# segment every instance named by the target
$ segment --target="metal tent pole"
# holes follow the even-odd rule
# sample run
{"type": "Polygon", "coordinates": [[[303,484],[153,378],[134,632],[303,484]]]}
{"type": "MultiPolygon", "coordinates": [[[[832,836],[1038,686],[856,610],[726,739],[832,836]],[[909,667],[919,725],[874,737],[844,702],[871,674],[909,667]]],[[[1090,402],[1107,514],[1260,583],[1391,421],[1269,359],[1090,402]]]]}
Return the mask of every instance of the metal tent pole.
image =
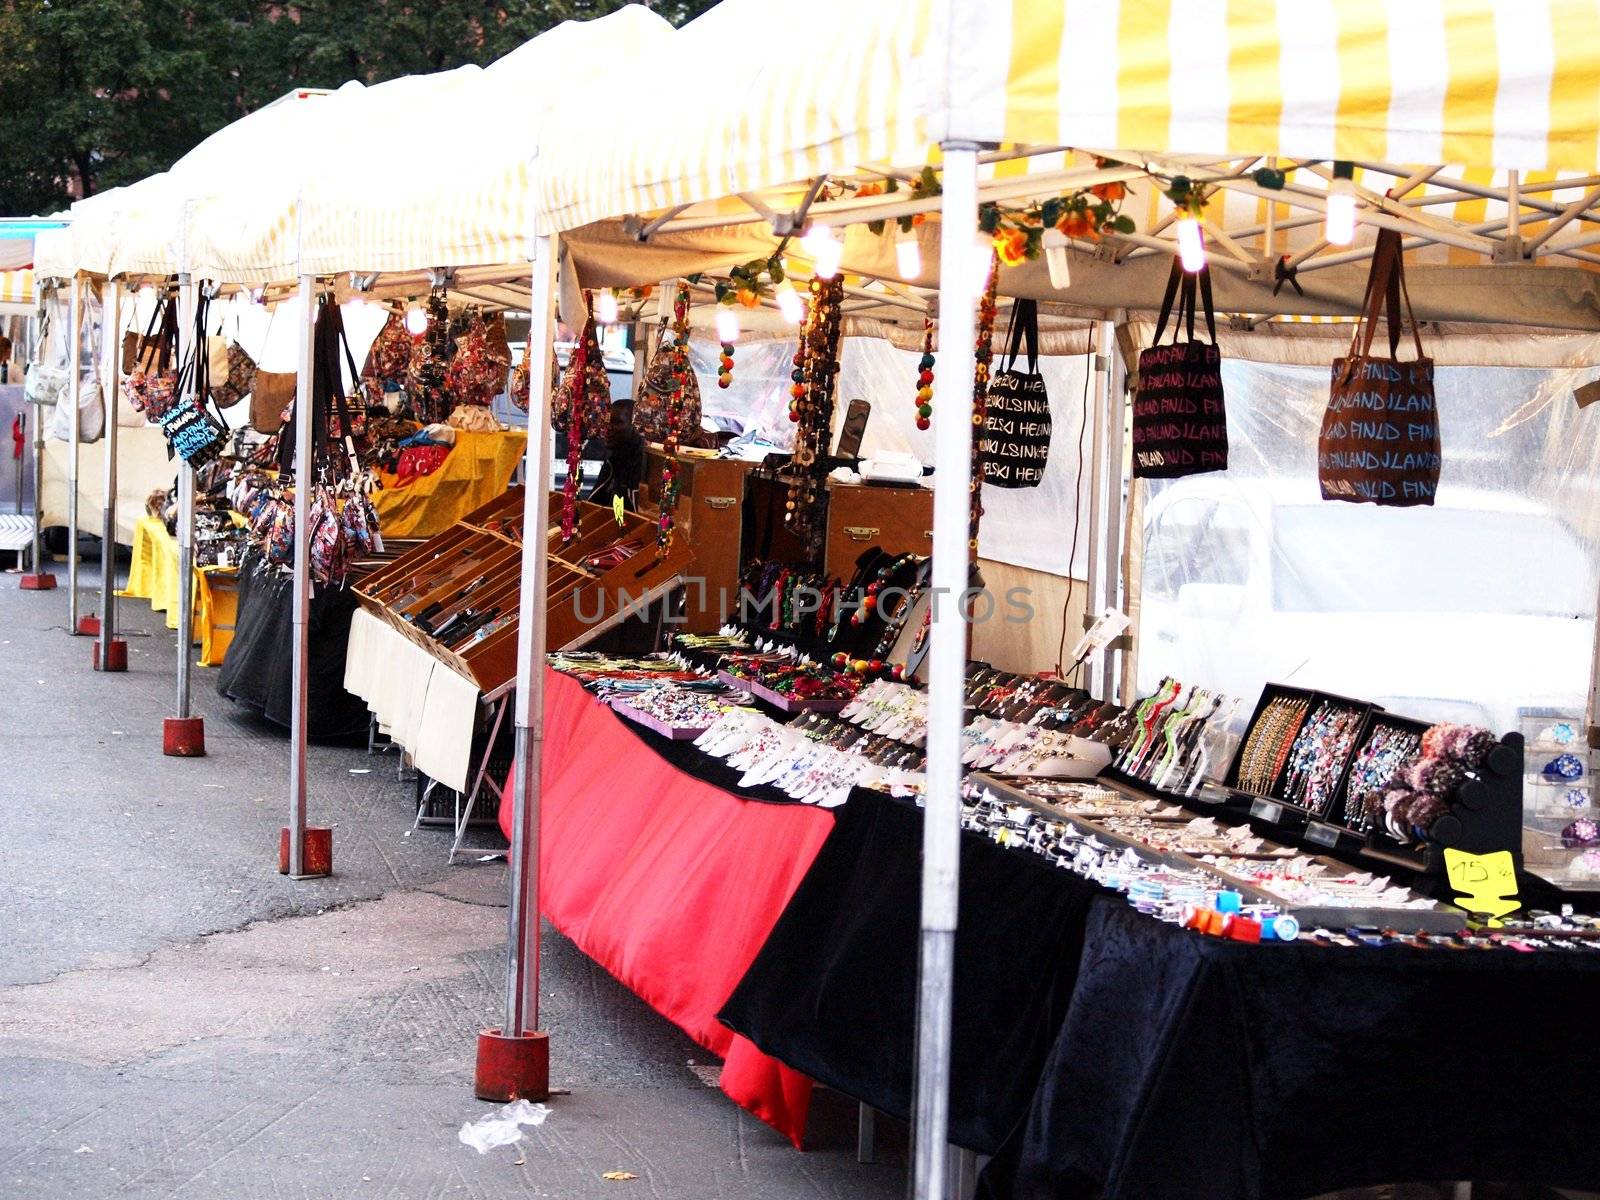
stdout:
{"type": "Polygon", "coordinates": [[[982,287],[975,244],[977,225],[977,143],[945,141],[939,307],[940,372],[946,383],[945,417],[936,426],[932,558],[933,617],[930,640],[926,794],[924,821],[914,1114],[913,1195],[917,1200],[940,1200],[946,1194],[951,1166],[947,1150],[953,961],[958,902],[962,765],[960,761],[968,625],[958,600],[968,585],[972,422],[966,418],[972,402],[976,298],[982,287]]]}
{"type": "MultiPolygon", "coordinates": [[[[176,715],[163,722],[163,752],[169,756],[198,757],[205,755],[203,718],[191,715],[193,647],[194,571],[194,531],[195,473],[187,461],[179,461],[177,482],[178,502],[177,522],[178,562],[176,602],[178,606],[176,700],[176,715]]],[[[182,372],[183,350],[196,354],[206,353],[203,341],[196,346],[197,289],[187,268],[178,274],[179,346],[175,356],[184,381],[175,403],[195,402],[195,372],[182,372]]]]}
{"type": "Polygon", "coordinates": [[[307,828],[309,617],[312,595],[309,555],[310,497],[314,480],[312,395],[316,353],[315,333],[318,316],[313,275],[300,274],[298,293],[303,308],[300,332],[295,406],[294,549],[292,594],[291,739],[289,786],[289,822],[280,839],[279,869],[296,879],[331,875],[332,865],[331,827],[307,828]]]}
{"type": "Polygon", "coordinates": [[[18,581],[21,590],[50,590],[56,586],[55,576],[46,569],[43,561],[42,516],[42,501],[44,466],[44,440],[42,408],[30,405],[23,408],[25,427],[30,421],[33,429],[32,456],[33,482],[33,523],[30,554],[30,569],[18,581]]]}
{"type": "Polygon", "coordinates": [[[69,408],[70,431],[68,438],[67,483],[68,603],[68,632],[74,635],[89,632],[80,619],[79,563],[79,481],[81,362],[83,314],[83,279],[74,274],[69,295],[69,322],[68,387],[65,402],[69,408]]]}
{"type": "MultiPolygon", "coordinates": [[[[1105,363],[1107,452],[1105,456],[1106,476],[1104,530],[1105,546],[1102,608],[1119,608],[1125,604],[1123,569],[1123,543],[1124,508],[1123,504],[1125,431],[1127,397],[1126,376],[1118,324],[1108,322],[1103,325],[1102,353],[1105,363]]],[[[1121,651],[1109,648],[1102,655],[1100,697],[1120,703],[1122,696],[1116,658],[1121,651]]]]}
{"type": "Polygon", "coordinates": [[[515,724],[514,811],[510,854],[505,1011],[502,1027],[480,1033],[474,1094],[487,1100],[544,1099],[549,1093],[549,1052],[547,1035],[539,1031],[540,912],[539,908],[540,794],[544,712],[545,608],[548,580],[546,549],[551,475],[551,434],[549,414],[558,238],[535,236],[530,295],[530,322],[526,358],[530,389],[519,613],[515,724]]]}
{"type": "Polygon", "coordinates": [[[115,636],[116,612],[116,524],[118,473],[118,427],[117,414],[120,385],[120,337],[122,284],[107,279],[102,296],[102,363],[100,367],[101,386],[106,400],[105,409],[101,566],[102,578],[99,635],[93,651],[94,669],[115,672],[126,671],[127,643],[115,636]]]}

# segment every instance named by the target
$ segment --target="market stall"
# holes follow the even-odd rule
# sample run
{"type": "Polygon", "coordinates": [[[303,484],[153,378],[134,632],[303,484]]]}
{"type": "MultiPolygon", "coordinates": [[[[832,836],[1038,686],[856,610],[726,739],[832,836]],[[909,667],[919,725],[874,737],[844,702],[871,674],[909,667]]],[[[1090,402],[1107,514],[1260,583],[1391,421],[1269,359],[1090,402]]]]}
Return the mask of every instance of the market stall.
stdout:
{"type": "MultiPolygon", "coordinates": [[[[127,583],[117,596],[148,601],[153,611],[165,614],[167,629],[178,627],[178,562],[177,543],[159,518],[147,515],[138,519],[134,530],[127,583]]],[[[238,606],[238,567],[233,565],[201,566],[194,576],[194,624],[200,646],[199,663],[204,666],[220,666],[233,639],[238,606]]]]}
{"type": "MultiPolygon", "coordinates": [[[[1515,53],[1489,12],[1318,5],[1311,17],[1261,4],[1124,10],[1111,30],[1089,10],[1018,6],[823,3],[773,61],[769,12],[753,0],[732,0],[675,34],[648,13],[565,26],[480,74],[471,71],[318,100],[344,130],[388,98],[498,99],[538,118],[459,134],[459,104],[419,105],[417,132],[460,158],[352,199],[344,171],[269,173],[259,194],[149,190],[168,223],[143,245],[190,253],[179,270],[276,293],[295,280],[301,347],[298,402],[338,390],[339,350],[315,341],[322,313],[349,290],[422,307],[434,334],[468,301],[532,312],[525,532],[435,594],[375,596],[391,631],[456,653],[446,635],[517,610],[513,663],[517,766],[501,820],[513,845],[506,1015],[479,1045],[481,1095],[537,1094],[548,1086],[548,1047],[538,1030],[538,913],[542,897],[572,937],[717,1052],[736,1054],[766,1082],[727,1090],[792,1137],[799,1137],[806,1071],[913,1119],[915,1194],[942,1196],[951,1182],[946,1143],[1005,1150],[984,1185],[994,1194],[1160,1194],[1331,1066],[1393,1060],[1388,1010],[1340,1008],[1349,1024],[1308,1029],[1285,1016],[1314,975],[1333,997],[1392,973],[1393,993],[1432,1013],[1451,986],[1483,1001],[1587,987],[1593,926],[1552,912],[1555,922],[1462,934],[1446,853],[1505,857],[1504,887],[1475,899],[1485,914],[1530,891],[1522,854],[1524,742],[1405,704],[1405,697],[1294,676],[1254,677],[1250,688],[1141,664],[1141,546],[1166,487],[1156,467],[1240,469],[1237,415],[1257,403],[1220,360],[1290,361],[1324,368],[1343,355],[1408,367],[1386,414],[1437,414],[1431,363],[1549,368],[1594,363],[1596,139],[1583,53],[1600,40],[1592,12],[1546,4],[1517,23],[1515,53]],[[721,642],[680,643],[696,674],[646,698],[624,670],[601,690],[739,776],[685,792],[656,749],[545,669],[553,602],[610,570],[659,565],[740,514],[740,582],[767,610],[721,642]],[[655,545],[583,547],[575,490],[550,498],[552,422],[589,416],[583,362],[557,393],[552,365],[557,292],[565,324],[589,325],[582,288],[666,327],[655,545]],[[701,383],[729,385],[749,368],[755,336],[777,333],[779,419],[792,419],[786,464],[740,477],[737,496],[681,446],[696,330],[716,336],[701,383]],[[979,622],[939,604],[983,579],[989,561],[1025,568],[1044,542],[1057,579],[1079,581],[1089,615],[1121,611],[1135,623],[1077,643],[1073,582],[1047,606],[1054,655],[1033,643],[1003,670],[971,661],[979,622]],[[813,982],[847,985],[856,970],[892,995],[881,1045],[840,1044],[838,1021],[818,1030],[787,975],[793,926],[827,928],[813,982]],[[851,339],[864,332],[906,352],[902,394],[871,397],[904,435],[891,440],[925,460],[862,457],[837,450],[852,398],[843,383],[851,339]],[[722,66],[718,84],[645,109],[571,64],[627,62],[651,80],[722,66]],[[982,990],[1013,972],[980,969],[1005,916],[973,907],[972,879],[1019,898],[1010,937],[1044,992],[982,990]],[[1169,981],[1204,1014],[1217,995],[1246,993],[1272,1018],[1206,1045],[1187,1010],[1163,1008],[1169,981]],[[595,805],[638,838],[614,903],[592,861],[595,805]],[[894,899],[897,941],[868,961],[839,881],[863,887],[862,906],[894,899]],[[1103,1033],[1133,986],[1156,1058],[1103,1033]],[[518,86],[537,65],[585,97],[585,119],[518,86]],[[1085,354],[1071,401],[1034,365],[1033,330],[1045,356],[1085,354]],[[649,902],[691,887],[716,947],[649,902]],[[1229,1095],[1203,1122],[1179,1101],[1220,1071],[1229,1095]],[[664,800],[603,786],[613,771],[649,781],[664,800]],[[1082,1102],[1115,1079],[1134,1082],[1124,1105],[1082,1102]],[[1100,775],[1114,787],[1039,785],[1042,775],[1100,775]],[[494,583],[503,612],[483,617],[468,595],[494,583]],[[755,789],[770,786],[802,804],[765,813],[755,789]],[[951,1095],[952,1079],[994,1103],[982,1111],[951,1095]],[[773,851],[742,856],[731,829],[773,851]],[[561,731],[613,753],[597,762],[561,731]],[[672,963],[694,953],[694,988],[672,963]]],[[[1466,1148],[1417,1113],[1413,1155],[1286,1158],[1284,1140],[1233,1155],[1222,1175],[1237,1194],[1370,1181],[1387,1172],[1507,1169],[1517,1123],[1466,1148]]],[[[1396,478],[1355,477],[1382,452],[1350,440],[1352,419],[1304,431],[1317,501],[1439,499],[1406,518],[1423,521],[1450,506],[1437,420],[1396,428],[1420,442],[1396,478]]],[[[309,512],[303,487],[295,495],[290,870],[303,866],[309,512]]],[[[1594,1165],[1574,1140],[1532,1138],[1548,1180],[1583,1181],[1594,1165]]],[[[1578,736],[1566,712],[1549,713],[1552,753],[1539,769],[1567,796],[1578,736]]],[[[1251,588],[1201,574],[1173,586],[1191,617],[1251,588]]],[[[1524,1070],[1586,1066],[1544,1039],[1522,1047],[1524,1070]]],[[[1560,836],[1581,859],[1600,834],[1576,820],[1560,836]]],[[[321,451],[307,420],[296,427],[299,468],[321,451]]],[[[389,152],[379,138],[353,142],[375,165],[389,152]]],[[[1228,522],[1171,520],[1212,537],[1228,522]]]]}

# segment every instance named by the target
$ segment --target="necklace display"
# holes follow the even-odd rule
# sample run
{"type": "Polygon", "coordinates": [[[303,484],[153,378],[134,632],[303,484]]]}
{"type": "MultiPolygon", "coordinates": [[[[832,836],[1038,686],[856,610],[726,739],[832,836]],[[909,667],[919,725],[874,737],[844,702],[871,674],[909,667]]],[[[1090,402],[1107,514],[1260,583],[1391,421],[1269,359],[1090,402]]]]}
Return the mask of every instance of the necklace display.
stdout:
{"type": "Polygon", "coordinates": [[[810,550],[818,550],[825,530],[820,511],[828,443],[831,436],[837,374],[843,291],[843,278],[837,275],[827,280],[811,279],[810,300],[794,360],[790,418],[797,426],[784,523],[804,539],[810,550]]]}
{"type": "Polygon", "coordinates": [[[977,553],[979,528],[983,512],[982,501],[983,473],[981,448],[987,410],[987,399],[993,353],[993,338],[997,312],[998,258],[991,253],[987,278],[979,305],[976,337],[972,420],[973,426],[970,492],[969,551],[975,557],[977,553]]]}
{"type": "Polygon", "coordinates": [[[1308,710],[1309,699],[1293,696],[1277,696],[1270,701],[1251,726],[1240,755],[1237,782],[1240,789],[1259,795],[1268,795],[1279,776],[1308,710]]]}
{"type": "Polygon", "coordinates": [[[1363,716],[1360,710],[1325,702],[1313,712],[1296,737],[1290,751],[1284,797],[1321,817],[1329,817],[1337,787],[1350,756],[1363,716]]]}
{"type": "Polygon", "coordinates": [[[576,531],[577,496],[581,479],[581,455],[591,398],[589,376],[590,356],[598,351],[591,293],[584,292],[585,322],[573,350],[567,380],[569,415],[567,425],[567,472],[563,487],[561,511],[561,537],[563,544],[571,541],[576,531]]]}
{"type": "Polygon", "coordinates": [[[1363,833],[1379,826],[1383,815],[1383,797],[1401,766],[1420,751],[1421,734],[1413,730],[1378,722],[1352,762],[1343,821],[1349,827],[1363,833]]]}
{"type": "Polygon", "coordinates": [[[686,406],[686,393],[690,368],[688,358],[689,330],[689,289],[686,282],[680,281],[673,303],[672,341],[668,343],[664,334],[659,352],[667,356],[672,387],[666,405],[666,428],[661,483],[657,540],[657,558],[665,557],[672,545],[679,488],[674,456],[679,448],[686,406]]]}

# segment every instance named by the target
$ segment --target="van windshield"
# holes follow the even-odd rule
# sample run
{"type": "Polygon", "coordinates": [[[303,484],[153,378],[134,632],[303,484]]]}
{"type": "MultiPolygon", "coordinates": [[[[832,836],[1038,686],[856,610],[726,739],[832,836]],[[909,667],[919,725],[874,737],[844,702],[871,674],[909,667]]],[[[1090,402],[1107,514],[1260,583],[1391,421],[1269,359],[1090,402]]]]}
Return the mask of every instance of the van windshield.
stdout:
{"type": "Polygon", "coordinates": [[[1554,513],[1441,507],[1404,510],[1321,503],[1274,507],[1273,609],[1286,612],[1385,611],[1521,614],[1580,618],[1593,614],[1596,579],[1583,549],[1554,513]]]}

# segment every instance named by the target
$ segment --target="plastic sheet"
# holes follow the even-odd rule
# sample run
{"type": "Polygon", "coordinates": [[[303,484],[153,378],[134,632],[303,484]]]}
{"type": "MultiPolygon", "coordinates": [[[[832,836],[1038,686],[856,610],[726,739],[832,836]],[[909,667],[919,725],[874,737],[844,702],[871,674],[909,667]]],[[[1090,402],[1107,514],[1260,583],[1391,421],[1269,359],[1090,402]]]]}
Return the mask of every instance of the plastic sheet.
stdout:
{"type": "Polygon", "coordinates": [[[1515,728],[1520,714],[1584,711],[1589,681],[1600,559],[1600,411],[1579,411],[1571,394],[1593,371],[1441,366],[1435,379],[1445,457],[1437,504],[1431,508],[1395,509],[1322,501],[1316,479],[1316,437],[1329,389],[1328,370],[1231,362],[1224,366],[1231,448],[1228,472],[1146,484],[1137,675],[1145,693],[1166,673],[1250,699],[1266,681],[1288,682],[1371,699],[1407,716],[1485,723],[1500,732],[1515,728]]]}
{"type": "MultiPolygon", "coordinates": [[[[984,489],[985,516],[980,532],[980,554],[984,558],[1059,574],[1083,577],[1087,569],[1089,488],[1092,471],[1092,435],[1085,428],[1085,358],[1046,356],[1038,360],[1051,402],[1053,428],[1050,455],[1042,483],[1033,489],[984,489]],[[1081,511],[1076,555],[1072,554],[1074,516],[1081,511]]],[[[933,461],[934,432],[917,430],[913,399],[920,351],[902,350],[879,338],[845,338],[842,347],[835,416],[834,445],[849,401],[864,397],[873,404],[862,447],[863,457],[886,451],[910,452],[927,465],[933,461]]],[[[787,416],[793,340],[739,342],[732,385],[726,390],[716,387],[717,343],[691,341],[691,360],[701,387],[703,415],[708,426],[724,418],[730,427],[760,429],[767,439],[785,450],[793,446],[793,427],[787,416]]],[[[934,420],[944,419],[951,409],[941,401],[941,382],[935,377],[934,420]]]]}

